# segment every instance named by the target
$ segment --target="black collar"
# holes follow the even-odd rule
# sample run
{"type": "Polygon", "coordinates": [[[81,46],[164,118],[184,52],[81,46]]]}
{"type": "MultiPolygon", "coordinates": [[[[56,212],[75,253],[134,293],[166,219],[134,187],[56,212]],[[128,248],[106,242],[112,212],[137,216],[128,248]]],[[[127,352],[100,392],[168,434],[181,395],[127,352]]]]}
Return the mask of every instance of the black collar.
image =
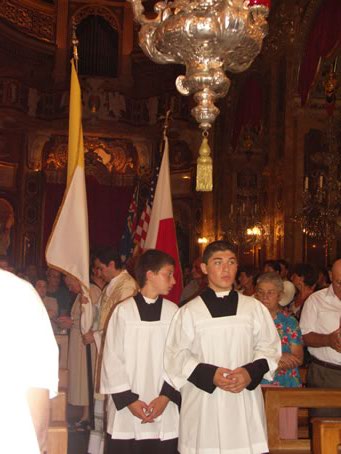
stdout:
{"type": "Polygon", "coordinates": [[[139,291],[134,297],[139,313],[141,321],[153,322],[154,321],[159,321],[161,317],[162,303],[163,299],[159,296],[155,302],[150,304],[146,303],[146,302],[142,294],[139,291]]]}
{"type": "Polygon", "coordinates": [[[232,316],[236,315],[237,311],[238,303],[238,294],[235,290],[231,290],[229,294],[221,298],[216,296],[216,293],[212,289],[208,287],[202,292],[200,296],[203,300],[213,318],[220,317],[228,316],[232,316]]]}

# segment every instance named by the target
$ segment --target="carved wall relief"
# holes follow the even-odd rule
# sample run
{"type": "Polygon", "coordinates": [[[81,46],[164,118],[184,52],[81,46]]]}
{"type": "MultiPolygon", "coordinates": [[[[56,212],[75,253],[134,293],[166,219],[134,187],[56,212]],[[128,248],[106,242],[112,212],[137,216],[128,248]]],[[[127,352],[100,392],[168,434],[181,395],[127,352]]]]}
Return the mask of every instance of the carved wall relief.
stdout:
{"type": "Polygon", "coordinates": [[[22,4],[23,2],[12,0],[7,0],[0,2],[0,16],[6,21],[20,30],[20,31],[40,40],[50,42],[54,42],[55,34],[55,24],[56,20],[55,15],[54,8],[49,12],[46,10],[44,11],[38,8],[29,7],[22,4]]]}
{"type": "MultiPolygon", "coordinates": [[[[84,142],[86,169],[86,173],[92,175],[102,184],[130,186],[133,184],[136,175],[148,174],[151,167],[152,158],[151,160],[152,151],[150,145],[146,142],[140,142],[135,146],[132,140],[122,138],[101,138],[85,137],[84,142]]],[[[52,136],[45,146],[43,153],[43,168],[49,182],[63,182],[66,176],[67,156],[67,137],[63,136],[52,136]]]]}

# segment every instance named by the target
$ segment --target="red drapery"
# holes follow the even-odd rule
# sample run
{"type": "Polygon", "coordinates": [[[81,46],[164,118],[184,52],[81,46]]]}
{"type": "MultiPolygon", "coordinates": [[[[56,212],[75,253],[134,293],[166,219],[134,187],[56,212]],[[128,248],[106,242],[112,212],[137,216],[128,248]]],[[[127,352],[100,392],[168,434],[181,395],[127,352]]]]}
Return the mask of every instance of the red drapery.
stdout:
{"type": "Polygon", "coordinates": [[[261,83],[257,75],[251,74],[245,82],[241,90],[236,111],[231,142],[234,150],[237,145],[241,131],[244,126],[257,127],[261,126],[262,117],[263,91],[261,83]]]}
{"type": "MultiPolygon", "coordinates": [[[[129,205],[133,191],[133,187],[113,187],[99,184],[93,177],[87,175],[86,179],[88,208],[89,226],[89,233],[90,247],[95,247],[109,245],[118,246],[126,221],[129,205]]],[[[48,183],[46,186],[45,196],[44,219],[43,254],[44,256],[47,241],[50,235],[55,218],[63,197],[65,186],[60,184],[54,184],[48,183]]]]}
{"type": "Polygon", "coordinates": [[[311,87],[318,71],[321,58],[327,57],[335,49],[340,45],[341,39],[341,0],[326,0],[323,1],[314,21],[307,40],[306,47],[301,63],[298,82],[298,91],[300,95],[302,107],[306,103],[311,87]]]}

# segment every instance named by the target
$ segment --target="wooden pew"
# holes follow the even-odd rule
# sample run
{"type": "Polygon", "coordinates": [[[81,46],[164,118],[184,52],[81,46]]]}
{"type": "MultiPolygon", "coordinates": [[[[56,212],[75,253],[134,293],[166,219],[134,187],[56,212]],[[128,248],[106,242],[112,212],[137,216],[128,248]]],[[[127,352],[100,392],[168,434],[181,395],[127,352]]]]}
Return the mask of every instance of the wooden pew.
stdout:
{"type": "Polygon", "coordinates": [[[316,417],[312,419],[313,427],[313,454],[336,454],[338,451],[338,447],[341,443],[341,418],[320,418],[316,417]]]}
{"type": "Polygon", "coordinates": [[[57,396],[50,401],[50,419],[48,431],[47,454],[67,454],[68,440],[68,434],[66,418],[67,406],[68,368],[67,370],[68,354],[68,335],[55,335],[59,350],[59,391],[57,396]]]}
{"type": "Polygon", "coordinates": [[[67,454],[68,441],[68,437],[67,424],[62,422],[52,422],[49,426],[48,431],[47,454],[67,454]]]}
{"type": "Polygon", "coordinates": [[[66,419],[67,401],[67,397],[66,390],[59,390],[58,395],[54,398],[50,400],[50,419],[48,431],[48,439],[47,454],[67,454],[68,436],[67,424],[66,419]]]}
{"type": "Polygon", "coordinates": [[[311,453],[311,444],[309,439],[287,440],[283,440],[279,438],[279,408],[284,407],[315,408],[325,408],[323,407],[336,408],[341,407],[341,390],[335,389],[307,388],[263,388],[265,409],[267,420],[269,448],[271,454],[282,454],[286,453],[297,454],[306,454],[311,453]]]}
{"type": "Polygon", "coordinates": [[[59,391],[57,396],[54,398],[50,400],[50,421],[51,423],[56,422],[66,422],[67,400],[66,392],[64,391],[59,391]]]}

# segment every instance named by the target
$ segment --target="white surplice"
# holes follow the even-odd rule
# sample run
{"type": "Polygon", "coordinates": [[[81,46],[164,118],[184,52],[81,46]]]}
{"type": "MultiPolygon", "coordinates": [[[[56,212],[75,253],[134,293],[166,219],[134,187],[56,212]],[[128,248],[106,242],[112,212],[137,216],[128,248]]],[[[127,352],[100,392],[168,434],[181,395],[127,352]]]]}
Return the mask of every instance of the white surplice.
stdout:
{"type": "MultiPolygon", "coordinates": [[[[151,322],[141,321],[138,309],[134,298],[130,298],[115,308],[108,325],[103,355],[103,363],[101,377],[101,392],[109,395],[130,390],[138,394],[140,400],[149,403],[159,395],[164,381],[168,381],[165,375],[163,367],[163,357],[165,342],[170,323],[174,314],[177,310],[177,305],[167,300],[163,299],[160,321],[151,322]]],[[[113,439],[133,439],[137,440],[152,439],[168,440],[178,438],[179,414],[176,404],[170,401],[162,415],[156,419],[154,423],[141,424],[141,420],[133,415],[127,407],[117,411],[111,396],[108,397],[108,423],[107,430],[113,439]]]]}
{"type": "Polygon", "coordinates": [[[258,301],[253,298],[239,294],[238,306],[236,315],[213,318],[201,297],[197,297],[180,309],[174,317],[170,328],[165,350],[165,369],[175,388],[181,391],[182,401],[180,420],[179,449],[180,454],[259,454],[268,452],[265,416],[261,389],[258,385],[252,392],[246,389],[239,393],[232,393],[216,388],[212,394],[205,392],[187,380],[198,364],[203,363],[233,369],[263,358],[268,361],[269,371],[264,377],[271,379],[281,355],[281,347],[278,333],[268,310],[258,301]]]}

